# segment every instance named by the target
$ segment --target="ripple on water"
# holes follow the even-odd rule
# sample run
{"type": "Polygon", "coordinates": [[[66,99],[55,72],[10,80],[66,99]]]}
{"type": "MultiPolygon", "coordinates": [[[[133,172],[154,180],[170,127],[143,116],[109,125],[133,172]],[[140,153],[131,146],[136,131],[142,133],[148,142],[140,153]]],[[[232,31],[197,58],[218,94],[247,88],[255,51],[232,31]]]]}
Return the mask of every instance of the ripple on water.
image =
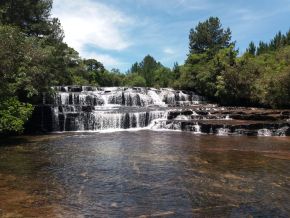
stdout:
{"type": "Polygon", "coordinates": [[[27,137],[3,144],[0,148],[0,215],[13,217],[20,216],[33,217],[36,213],[46,217],[62,216],[66,217],[91,216],[97,214],[101,216],[134,217],[153,217],[200,216],[204,217],[221,216],[242,217],[240,216],[287,217],[290,213],[290,183],[290,138],[260,137],[223,137],[198,135],[182,132],[164,132],[140,131],[138,132],[121,132],[100,134],[96,133],[74,133],[27,137]]]}

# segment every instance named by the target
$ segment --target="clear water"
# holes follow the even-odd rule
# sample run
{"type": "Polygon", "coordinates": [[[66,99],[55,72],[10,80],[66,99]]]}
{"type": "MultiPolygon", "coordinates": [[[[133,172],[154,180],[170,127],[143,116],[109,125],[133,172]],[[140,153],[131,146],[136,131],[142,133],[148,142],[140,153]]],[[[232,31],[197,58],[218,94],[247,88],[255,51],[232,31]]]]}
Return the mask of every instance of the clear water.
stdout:
{"type": "Polygon", "coordinates": [[[167,132],[139,131],[134,132],[94,133],[73,133],[18,137],[1,141],[0,152],[0,216],[9,217],[164,217],[290,217],[290,137],[231,137],[207,135],[199,135],[183,132],[167,132]]]}

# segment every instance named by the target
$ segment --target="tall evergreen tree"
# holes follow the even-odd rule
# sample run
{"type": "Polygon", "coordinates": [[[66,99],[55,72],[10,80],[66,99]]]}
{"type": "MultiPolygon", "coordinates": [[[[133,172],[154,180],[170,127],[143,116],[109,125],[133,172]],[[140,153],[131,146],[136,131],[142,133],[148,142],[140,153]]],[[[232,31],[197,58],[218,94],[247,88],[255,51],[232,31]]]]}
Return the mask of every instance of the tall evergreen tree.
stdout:
{"type": "Polygon", "coordinates": [[[131,66],[130,73],[137,73],[141,70],[140,69],[138,62],[136,62],[131,66]]]}
{"type": "Polygon", "coordinates": [[[250,43],[246,51],[248,53],[254,56],[256,55],[256,47],[254,43],[255,42],[250,42],[250,43]]]}
{"type": "Polygon", "coordinates": [[[152,86],[154,82],[154,72],[157,68],[163,66],[160,63],[155,60],[152,56],[148,55],[144,57],[143,61],[139,64],[140,70],[140,75],[145,79],[147,87],[148,86],[152,86]]]}
{"type": "Polygon", "coordinates": [[[177,62],[175,62],[172,70],[174,79],[176,79],[180,77],[180,67],[177,62]]]}
{"type": "Polygon", "coordinates": [[[220,49],[229,47],[232,43],[231,42],[231,32],[229,28],[225,29],[223,29],[221,24],[219,18],[215,17],[210,17],[209,19],[204,22],[200,22],[195,28],[190,30],[189,39],[189,45],[190,53],[192,54],[196,54],[203,53],[209,50],[214,53],[215,53],[220,49]]]}
{"type": "Polygon", "coordinates": [[[286,34],[285,36],[286,40],[286,45],[290,45],[290,29],[286,34]]]}
{"type": "Polygon", "coordinates": [[[283,46],[284,46],[284,34],[283,36],[280,30],[274,37],[271,41],[269,45],[269,46],[271,50],[275,50],[283,46]]]}
{"type": "Polygon", "coordinates": [[[257,55],[260,55],[269,51],[269,45],[266,43],[261,41],[260,40],[259,45],[257,48],[257,55]]]}

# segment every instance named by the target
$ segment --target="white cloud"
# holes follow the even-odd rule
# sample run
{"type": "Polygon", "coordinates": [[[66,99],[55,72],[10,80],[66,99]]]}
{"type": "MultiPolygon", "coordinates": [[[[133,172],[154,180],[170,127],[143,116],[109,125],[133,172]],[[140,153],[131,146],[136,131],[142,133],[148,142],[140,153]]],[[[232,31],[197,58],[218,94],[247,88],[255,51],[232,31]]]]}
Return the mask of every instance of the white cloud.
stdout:
{"type": "Polygon", "coordinates": [[[134,24],[133,20],[129,17],[117,10],[101,3],[90,0],[55,0],[52,15],[59,18],[63,27],[65,34],[65,41],[72,47],[79,51],[82,56],[85,51],[85,45],[88,44],[102,49],[119,51],[127,48],[131,45],[130,41],[126,35],[126,27],[134,24]]]}
{"type": "Polygon", "coordinates": [[[110,69],[118,67],[122,67],[128,65],[128,63],[122,61],[107,54],[100,54],[96,52],[86,52],[86,50],[83,54],[83,57],[88,59],[91,58],[95,59],[99,61],[104,64],[104,65],[110,69]]]}
{"type": "Polygon", "coordinates": [[[174,50],[170,48],[166,48],[162,51],[166,54],[171,55],[175,54],[174,50]]]}

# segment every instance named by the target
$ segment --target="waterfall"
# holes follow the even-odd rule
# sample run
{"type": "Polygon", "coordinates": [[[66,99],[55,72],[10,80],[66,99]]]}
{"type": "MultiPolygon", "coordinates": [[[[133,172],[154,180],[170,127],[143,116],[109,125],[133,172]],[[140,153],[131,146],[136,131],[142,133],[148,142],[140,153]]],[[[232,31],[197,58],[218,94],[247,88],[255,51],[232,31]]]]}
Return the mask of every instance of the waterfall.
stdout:
{"type": "Polygon", "coordinates": [[[274,119],[280,118],[279,122],[266,121],[262,123],[258,120],[261,118],[259,110],[249,110],[245,113],[242,108],[219,107],[213,104],[206,104],[205,99],[191,91],[184,91],[167,88],[157,89],[153,88],[135,87],[131,88],[125,87],[108,87],[74,86],[59,86],[54,88],[54,95],[50,96],[47,94],[43,95],[42,104],[35,107],[32,125],[35,131],[55,132],[72,131],[109,131],[150,129],[151,130],[189,131],[198,134],[237,135],[266,136],[286,136],[290,135],[290,126],[288,112],[282,111],[279,117],[275,111],[274,119]]]}
{"type": "MultiPolygon", "coordinates": [[[[172,89],[159,89],[136,87],[132,88],[122,87],[112,87],[108,88],[104,87],[99,88],[87,86],[59,86],[54,88],[55,94],[51,105],[52,121],[53,131],[94,131],[111,130],[153,128],[163,127],[174,129],[180,129],[180,124],[177,122],[170,127],[160,124],[167,119],[168,107],[174,107],[186,104],[191,105],[195,104],[198,100],[202,101],[202,98],[197,99],[197,95],[193,92],[185,93],[181,91],[177,91],[172,89]]],[[[185,116],[178,117],[183,120],[190,119],[185,116]]]]}
{"type": "Polygon", "coordinates": [[[200,126],[197,122],[194,126],[194,130],[195,128],[194,132],[198,134],[201,134],[202,133],[201,130],[200,126]]]}

